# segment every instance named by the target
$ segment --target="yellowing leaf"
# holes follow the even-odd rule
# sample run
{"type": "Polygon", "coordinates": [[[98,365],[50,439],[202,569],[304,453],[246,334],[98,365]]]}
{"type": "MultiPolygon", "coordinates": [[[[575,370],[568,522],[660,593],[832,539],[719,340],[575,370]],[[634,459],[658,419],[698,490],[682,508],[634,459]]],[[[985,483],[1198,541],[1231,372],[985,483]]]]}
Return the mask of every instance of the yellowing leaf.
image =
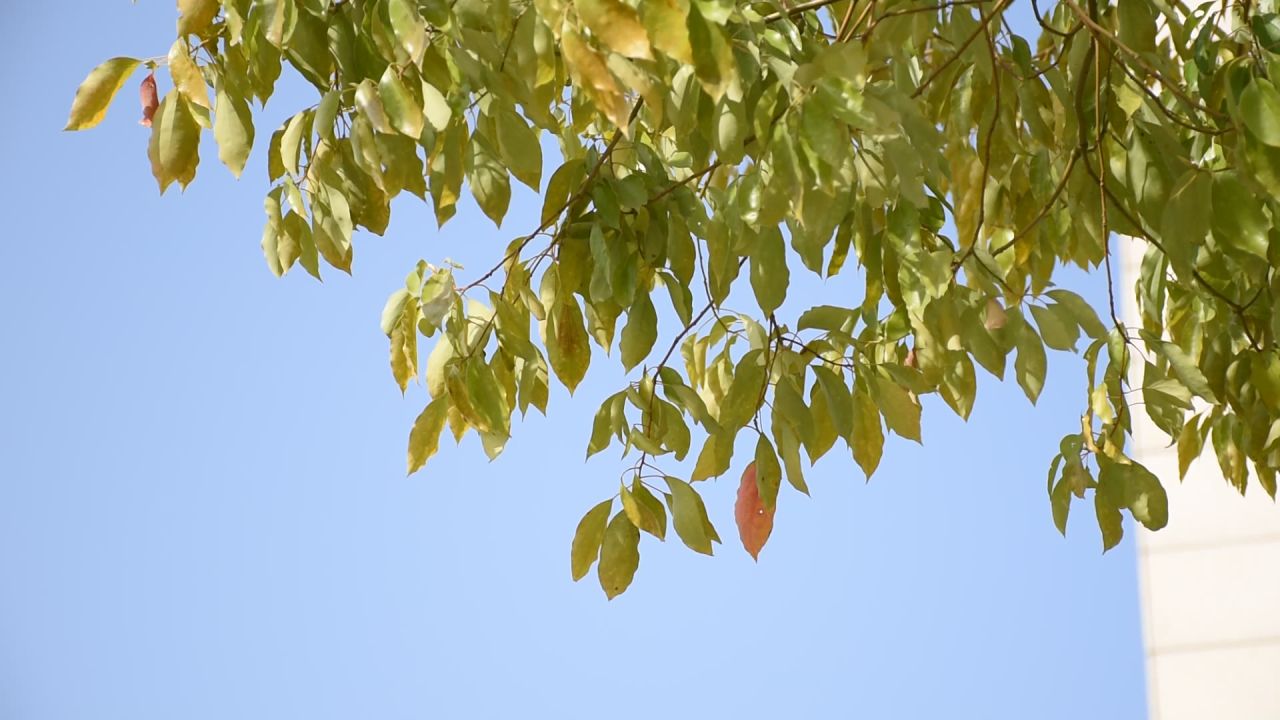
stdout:
{"type": "Polygon", "coordinates": [[[579,16],[591,31],[606,47],[624,56],[641,59],[651,59],[649,39],[637,13],[632,7],[618,0],[577,0],[576,5],[579,16]]]}
{"type": "Polygon", "coordinates": [[[417,298],[409,297],[402,303],[398,318],[392,326],[390,336],[390,363],[394,377],[403,394],[407,389],[408,385],[417,375],[417,341],[420,304],[417,298]]]}
{"type": "Polygon", "coordinates": [[[620,489],[620,496],[624,511],[633,524],[641,530],[649,533],[660,540],[664,539],[666,527],[666,512],[662,503],[637,479],[629,490],[624,484],[620,489]]]}
{"type": "Polygon", "coordinates": [[[194,177],[199,160],[198,153],[200,129],[185,98],[177,92],[169,92],[161,103],[154,118],[148,152],[153,172],[162,194],[175,180],[184,189],[194,177]]]}
{"type": "Polygon", "coordinates": [[[217,91],[214,124],[214,135],[219,147],[219,158],[231,171],[236,178],[240,177],[250,152],[254,137],[254,127],[249,106],[242,93],[230,90],[221,82],[217,91]]]}
{"type": "Polygon", "coordinates": [[[416,420],[410,434],[408,446],[408,474],[412,474],[424,466],[427,461],[437,452],[440,436],[444,426],[449,406],[446,398],[436,398],[430,402],[416,420]]]}
{"type": "Polygon", "coordinates": [[[577,581],[584,577],[599,556],[613,500],[606,500],[591,508],[579,522],[571,545],[571,572],[573,580],[577,581]]]}
{"type": "Polygon", "coordinates": [[[639,530],[633,525],[624,512],[619,512],[608,524],[601,547],[598,569],[598,579],[609,600],[626,591],[633,579],[639,563],[639,530]]]}
{"type": "Polygon", "coordinates": [[[383,107],[391,125],[405,135],[416,140],[421,136],[424,126],[424,114],[416,99],[412,95],[393,66],[389,64],[379,83],[379,92],[383,107]]]}
{"type": "Polygon", "coordinates": [[[396,38],[414,64],[420,63],[427,43],[426,32],[426,26],[418,11],[417,4],[411,0],[390,0],[387,5],[390,22],[396,38]]]}
{"type": "Polygon", "coordinates": [[[689,40],[689,34],[687,26],[688,0],[647,0],[641,4],[643,20],[653,46],[679,62],[688,65],[693,63],[693,52],[689,40]]]}
{"type": "Polygon", "coordinates": [[[603,57],[587,43],[572,25],[565,23],[561,38],[565,62],[576,85],[584,90],[593,103],[616,127],[625,128],[627,124],[628,108],[622,91],[616,79],[609,70],[603,57]]]}
{"type": "Polygon", "coordinates": [[[64,130],[82,130],[94,127],[103,119],[114,96],[127,80],[129,75],[141,62],[135,58],[118,57],[107,61],[93,69],[77,89],[68,120],[64,130]]]}
{"type": "Polygon", "coordinates": [[[575,300],[570,298],[556,304],[555,311],[554,334],[547,338],[548,357],[553,370],[571,394],[584,377],[590,360],[589,342],[581,312],[575,300]]]}
{"type": "Polygon", "coordinates": [[[212,110],[209,100],[208,89],[203,74],[191,58],[185,40],[179,39],[171,47],[168,57],[168,66],[174,86],[187,97],[191,103],[212,110]]]}
{"type": "Polygon", "coordinates": [[[432,127],[438,131],[443,132],[448,126],[452,112],[447,100],[440,90],[424,79],[422,83],[423,104],[425,116],[432,127]]]}
{"type": "Polygon", "coordinates": [[[178,31],[179,35],[202,34],[207,29],[218,12],[220,5],[219,0],[176,0],[179,12],[178,31]]]}

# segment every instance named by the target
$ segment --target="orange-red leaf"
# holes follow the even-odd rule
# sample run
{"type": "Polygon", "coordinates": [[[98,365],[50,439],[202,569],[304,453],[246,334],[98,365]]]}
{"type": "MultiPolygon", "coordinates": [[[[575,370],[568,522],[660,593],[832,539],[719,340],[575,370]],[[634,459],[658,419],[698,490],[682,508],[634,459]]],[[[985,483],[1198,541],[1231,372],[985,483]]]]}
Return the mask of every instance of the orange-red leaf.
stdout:
{"type": "Polygon", "coordinates": [[[152,70],[142,81],[140,87],[140,99],[142,110],[142,117],[140,124],[147,127],[152,126],[152,119],[159,106],[159,101],[154,72],[152,70]]]}
{"type": "Polygon", "coordinates": [[[753,558],[758,560],[758,554],[767,541],[772,531],[774,519],[774,509],[767,509],[760,496],[756,479],[756,466],[753,462],[747,466],[742,476],[735,506],[735,517],[741,539],[744,547],[753,558]]]}

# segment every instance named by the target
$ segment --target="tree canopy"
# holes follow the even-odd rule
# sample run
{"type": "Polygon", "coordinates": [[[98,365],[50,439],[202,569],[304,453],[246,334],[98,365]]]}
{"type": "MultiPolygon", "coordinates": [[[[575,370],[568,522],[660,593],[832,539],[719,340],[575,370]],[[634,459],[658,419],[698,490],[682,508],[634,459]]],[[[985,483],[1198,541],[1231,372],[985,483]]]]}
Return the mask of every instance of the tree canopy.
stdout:
{"type": "Polygon", "coordinates": [[[743,544],[754,557],[768,538],[782,485],[807,493],[804,469],[838,445],[870,477],[880,463],[886,432],[921,442],[921,395],[936,394],[962,418],[974,407],[978,371],[1015,379],[1033,404],[1045,383],[1046,349],[1082,352],[1088,368],[1078,431],[1063,438],[1046,483],[1053,520],[1063,533],[1073,501],[1090,497],[1106,550],[1120,541],[1124,511],[1151,530],[1167,524],[1167,499],[1160,479],[1130,456],[1135,413],[1143,413],[1176,444],[1181,473],[1211,445],[1226,480],[1243,492],[1252,480],[1274,497],[1280,458],[1280,314],[1274,311],[1280,277],[1280,21],[1275,0],[1029,0],[1036,32],[1019,34],[1006,19],[1015,0],[643,0],[178,0],[177,40],[162,58],[113,58],[94,69],[75,94],[67,130],[92,128],[138,69],[149,158],[160,191],[194,181],[202,132],[212,130],[220,161],[239,177],[254,144],[266,153],[269,178],[262,246],[271,272],[351,270],[356,229],[382,234],[390,222],[390,200],[406,192],[428,203],[443,226],[466,191],[500,228],[515,181],[544,198],[537,227],[502,230],[489,267],[470,272],[431,257],[412,267],[381,313],[394,381],[407,393],[425,379],[425,407],[408,434],[408,471],[424,468],[444,436],[476,432],[490,458],[503,451],[516,412],[546,411],[552,377],[573,392],[595,361],[618,357],[630,380],[602,403],[586,441],[587,456],[618,445],[631,470],[579,523],[571,547],[572,577],[580,580],[594,567],[609,598],[627,589],[638,566],[641,531],[710,555],[719,540],[696,483],[734,471],[742,474],[735,515],[743,544]],[[313,84],[317,98],[263,140],[253,118],[286,68],[313,84]],[[792,275],[852,275],[862,297],[835,297],[805,310],[788,301],[792,275]],[[1106,275],[1108,301],[1097,309],[1054,280],[1065,265],[1106,275]],[[1124,287],[1113,254],[1115,233],[1144,241],[1140,278],[1124,287]],[[1142,323],[1126,327],[1116,309],[1133,292],[1142,323]]]}

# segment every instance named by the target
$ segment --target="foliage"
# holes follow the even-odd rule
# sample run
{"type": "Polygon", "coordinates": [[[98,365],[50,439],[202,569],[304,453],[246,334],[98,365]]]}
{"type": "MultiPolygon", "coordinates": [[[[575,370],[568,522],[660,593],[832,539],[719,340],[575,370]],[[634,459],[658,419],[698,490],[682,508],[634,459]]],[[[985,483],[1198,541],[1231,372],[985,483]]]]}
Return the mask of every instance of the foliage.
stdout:
{"type": "Polygon", "coordinates": [[[255,141],[266,149],[270,183],[262,244],[271,272],[351,270],[354,230],[385,232],[393,198],[405,191],[431,204],[440,225],[451,219],[465,188],[498,227],[507,213],[513,179],[545,198],[538,227],[518,231],[491,268],[460,283],[453,267],[418,263],[382,312],[393,376],[403,391],[423,376],[430,399],[409,434],[408,471],[428,463],[446,429],[457,439],[474,430],[491,458],[509,441],[514,412],[545,411],[552,375],[573,392],[595,360],[615,347],[632,380],[599,407],[586,454],[618,444],[635,461],[629,482],[583,517],[572,545],[572,575],[581,579],[594,564],[609,597],[625,590],[636,571],[641,530],[662,541],[669,525],[689,548],[708,555],[719,540],[695,484],[749,463],[739,501],[744,543],[753,556],[768,536],[781,480],[806,493],[803,468],[841,444],[869,477],[880,462],[886,431],[920,442],[921,395],[936,394],[961,417],[973,409],[978,368],[1000,379],[1009,371],[1034,404],[1044,384],[1047,350],[1082,351],[1089,371],[1079,431],[1064,438],[1047,480],[1053,519],[1063,533],[1073,501],[1091,494],[1106,549],[1121,540],[1123,510],[1150,529],[1167,523],[1167,501],[1159,479],[1125,454],[1137,412],[1176,440],[1182,470],[1210,444],[1227,480],[1244,492],[1250,476],[1274,497],[1280,457],[1280,313],[1273,312],[1280,265],[1280,20],[1274,0],[1065,0],[1033,6],[1038,38],[1022,37],[1004,20],[1014,0],[818,0],[797,4],[716,0],[179,0],[178,38],[165,58],[109,60],[92,72],[75,97],[67,129],[92,128],[134,70],[166,66],[173,85],[156,103],[153,74],[141,89],[152,136],[148,154],[160,190],[193,181],[201,133],[212,130],[221,162],[238,176],[255,141]],[[251,106],[266,104],[284,67],[314,84],[318,99],[259,142],[251,106]],[[1146,253],[1134,292],[1142,326],[1126,327],[1117,317],[1111,233],[1145,239],[1146,253]],[[866,292],[794,313],[785,302],[795,272],[828,277],[857,272],[866,292]],[[1064,264],[1104,273],[1112,292],[1102,315],[1053,280],[1064,264]],[[544,179],[543,141],[560,145],[555,171],[544,179]],[[756,438],[753,459],[734,459],[736,437],[756,438]],[[753,298],[758,311],[730,312],[730,294],[753,298]]]}

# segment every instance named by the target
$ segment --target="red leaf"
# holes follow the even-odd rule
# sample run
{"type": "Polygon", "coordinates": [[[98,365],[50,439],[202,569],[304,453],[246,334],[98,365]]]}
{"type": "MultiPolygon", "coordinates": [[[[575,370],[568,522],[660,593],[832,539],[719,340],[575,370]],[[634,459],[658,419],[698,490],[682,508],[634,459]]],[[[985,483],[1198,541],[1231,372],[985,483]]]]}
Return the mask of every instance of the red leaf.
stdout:
{"type": "Polygon", "coordinates": [[[758,561],[758,554],[767,541],[773,528],[774,516],[774,509],[767,509],[760,497],[756,479],[756,465],[752,461],[743,473],[735,505],[735,517],[741,539],[744,547],[751,556],[758,561]]]}
{"type": "Polygon", "coordinates": [[[140,124],[147,127],[152,126],[152,119],[159,105],[158,93],[155,79],[154,71],[146,76],[142,81],[140,87],[140,98],[142,110],[142,117],[140,124]]]}

